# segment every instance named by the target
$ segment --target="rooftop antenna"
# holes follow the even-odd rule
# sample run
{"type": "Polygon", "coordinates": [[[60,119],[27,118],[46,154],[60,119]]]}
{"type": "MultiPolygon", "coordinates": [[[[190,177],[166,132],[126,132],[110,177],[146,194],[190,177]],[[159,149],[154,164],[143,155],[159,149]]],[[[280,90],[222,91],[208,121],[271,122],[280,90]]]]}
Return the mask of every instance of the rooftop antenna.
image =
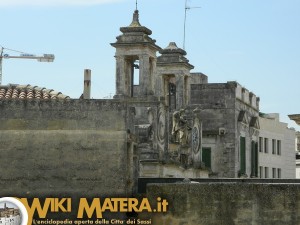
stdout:
{"type": "Polygon", "coordinates": [[[184,30],[183,45],[183,50],[185,50],[185,46],[186,32],[186,24],[187,10],[193,9],[196,8],[202,8],[200,7],[190,7],[187,5],[187,1],[189,0],[185,0],[185,7],[184,22],[184,30]]]}

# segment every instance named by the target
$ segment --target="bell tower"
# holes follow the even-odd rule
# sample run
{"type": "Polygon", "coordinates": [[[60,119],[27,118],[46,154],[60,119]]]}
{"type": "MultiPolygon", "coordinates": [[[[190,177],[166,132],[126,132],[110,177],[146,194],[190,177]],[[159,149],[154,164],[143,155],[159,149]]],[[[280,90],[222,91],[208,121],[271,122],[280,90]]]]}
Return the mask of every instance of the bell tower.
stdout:
{"type": "Polygon", "coordinates": [[[162,50],[160,50],[161,56],[158,57],[157,62],[157,76],[160,84],[160,91],[159,95],[164,96],[166,100],[166,105],[168,105],[170,111],[178,110],[178,109],[186,107],[190,102],[190,70],[194,68],[194,66],[190,64],[188,59],[184,56],[188,53],[182,49],[177,47],[176,42],[170,42],[169,46],[162,50]]]}
{"type": "Polygon", "coordinates": [[[135,9],[132,22],[129,26],[119,28],[122,34],[116,38],[117,42],[110,44],[117,49],[115,54],[116,62],[116,94],[113,98],[134,97],[144,97],[154,95],[155,89],[155,85],[156,55],[157,51],[162,49],[154,43],[157,42],[148,35],[153,34],[151,30],[141,25],[139,21],[139,11],[135,9]]]}

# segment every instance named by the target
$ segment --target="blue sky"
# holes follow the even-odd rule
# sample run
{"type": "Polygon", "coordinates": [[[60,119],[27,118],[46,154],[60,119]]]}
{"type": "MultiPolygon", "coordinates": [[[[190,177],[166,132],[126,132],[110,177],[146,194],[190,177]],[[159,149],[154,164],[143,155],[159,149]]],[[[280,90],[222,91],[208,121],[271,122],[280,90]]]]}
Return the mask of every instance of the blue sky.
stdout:
{"type": "MultiPolygon", "coordinates": [[[[288,119],[287,114],[300,114],[299,100],[300,94],[300,0],[188,0],[188,5],[192,7],[201,6],[187,11],[186,36],[186,49],[188,58],[195,67],[194,72],[202,72],[208,75],[209,82],[216,83],[221,83],[229,81],[236,81],[261,98],[260,107],[261,111],[267,113],[279,112],[282,121],[299,130],[299,126],[288,119]]],[[[46,53],[55,54],[56,60],[52,63],[42,63],[32,60],[4,59],[3,66],[3,84],[14,83],[36,85],[54,89],[76,99],[81,95],[83,87],[83,71],[86,67],[92,70],[92,98],[99,98],[107,97],[115,92],[115,70],[114,49],[110,45],[120,33],[119,28],[130,24],[135,6],[135,0],[0,0],[0,15],[1,25],[0,45],[4,47],[38,55],[46,53]]],[[[167,46],[170,41],[175,41],[180,48],[183,44],[183,28],[185,0],[139,0],[138,4],[141,24],[153,30],[152,38],[157,39],[157,44],[163,48],[167,46]]],[[[19,54],[7,50],[4,52],[12,55],[19,54]]]]}
{"type": "Polygon", "coordinates": [[[10,202],[2,202],[0,204],[0,209],[4,208],[5,204],[6,203],[6,207],[11,208],[19,209],[18,208],[15,204],[14,204],[10,202]]]}

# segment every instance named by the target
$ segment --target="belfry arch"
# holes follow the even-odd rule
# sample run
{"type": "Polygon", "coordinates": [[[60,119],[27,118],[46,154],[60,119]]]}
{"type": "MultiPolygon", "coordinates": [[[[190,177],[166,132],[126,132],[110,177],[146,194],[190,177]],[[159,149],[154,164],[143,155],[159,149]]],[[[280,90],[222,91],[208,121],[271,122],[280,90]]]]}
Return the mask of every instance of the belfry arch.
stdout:
{"type": "Polygon", "coordinates": [[[127,27],[121,27],[120,30],[123,35],[118,36],[116,42],[111,44],[116,50],[115,59],[116,57],[116,93],[115,98],[128,97],[140,97],[154,95],[155,91],[155,80],[156,58],[156,54],[161,48],[155,44],[155,40],[148,36],[153,32],[149,29],[140,25],[138,10],[135,10],[132,23],[127,27]],[[134,85],[135,76],[138,76],[138,85],[134,85]]]}

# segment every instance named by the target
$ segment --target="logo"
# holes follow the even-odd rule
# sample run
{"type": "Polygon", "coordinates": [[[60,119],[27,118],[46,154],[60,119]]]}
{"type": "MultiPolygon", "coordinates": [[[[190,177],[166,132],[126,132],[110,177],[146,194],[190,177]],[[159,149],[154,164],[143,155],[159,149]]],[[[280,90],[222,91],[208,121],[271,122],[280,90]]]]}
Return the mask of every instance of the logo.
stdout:
{"type": "Polygon", "coordinates": [[[26,208],[21,201],[20,202],[17,198],[9,197],[2,197],[4,198],[0,198],[0,222],[1,224],[10,225],[27,225],[28,219],[28,214],[26,208]]]}

